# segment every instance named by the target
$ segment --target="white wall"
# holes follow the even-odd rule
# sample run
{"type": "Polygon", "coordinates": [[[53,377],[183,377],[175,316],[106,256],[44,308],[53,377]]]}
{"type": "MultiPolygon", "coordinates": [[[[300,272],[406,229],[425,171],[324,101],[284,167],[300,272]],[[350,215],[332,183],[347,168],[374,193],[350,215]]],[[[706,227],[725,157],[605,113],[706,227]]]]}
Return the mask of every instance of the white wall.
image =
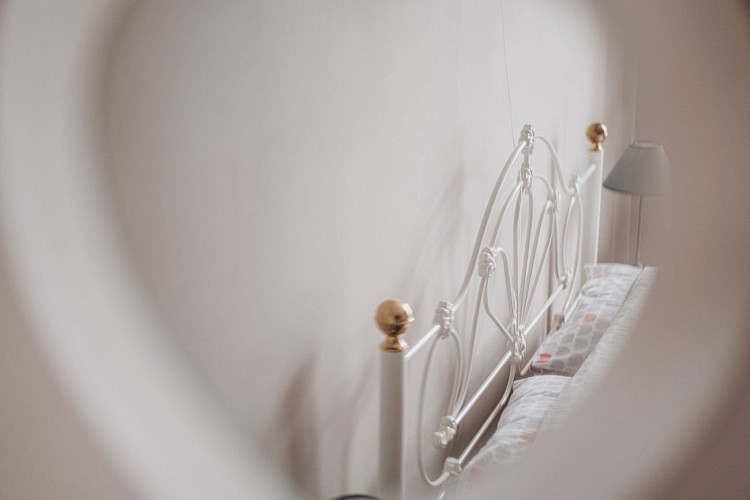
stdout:
{"type": "MultiPolygon", "coordinates": [[[[456,288],[489,186],[525,121],[559,144],[564,159],[584,161],[586,144],[582,133],[589,122],[620,115],[620,106],[610,104],[605,83],[621,86],[619,65],[605,58],[613,52],[594,11],[585,2],[505,2],[505,33],[512,118],[509,113],[504,63],[502,14],[499,2],[223,2],[141,4],[130,12],[111,53],[104,92],[110,175],[117,213],[142,276],[174,336],[201,373],[218,402],[263,449],[284,464],[294,481],[318,497],[369,489],[374,475],[376,332],[370,319],[379,300],[394,295],[413,302],[422,327],[430,321],[435,303],[456,288]],[[424,285],[432,279],[438,290],[425,292],[424,285]]],[[[613,144],[624,144],[630,131],[613,129],[613,144]]]]}
{"type": "MultiPolygon", "coordinates": [[[[94,150],[90,176],[100,183],[101,237],[119,250],[135,296],[154,307],[159,348],[169,353],[169,363],[185,367],[196,399],[216,413],[241,452],[257,445],[299,487],[319,498],[372,489],[375,474],[377,334],[371,319],[377,302],[392,295],[411,301],[418,318],[414,333],[430,322],[436,301],[455,292],[475,230],[462,221],[476,221],[491,181],[523,124],[529,122],[557,144],[565,162],[585,160],[584,128],[596,119],[610,124],[606,172],[629,141],[633,130],[633,56],[615,42],[625,25],[598,17],[610,13],[584,1],[506,0],[502,4],[493,1],[313,2],[118,2],[99,31],[89,65],[75,66],[86,86],[71,102],[53,91],[59,77],[52,71],[30,79],[29,102],[17,102],[11,88],[0,102],[32,124],[69,107],[80,108],[83,143],[67,139],[66,121],[49,136],[58,140],[8,149],[18,125],[3,124],[6,166],[36,149],[51,150],[37,180],[51,178],[64,208],[76,184],[64,184],[77,156],[55,157],[53,146],[67,152],[90,145],[94,150]]],[[[61,413],[60,431],[81,434],[61,451],[46,443],[18,438],[15,448],[32,441],[43,452],[16,455],[30,464],[43,455],[41,476],[54,469],[47,484],[34,484],[34,468],[5,469],[1,482],[9,494],[39,491],[42,496],[139,496],[173,490],[159,483],[194,481],[188,474],[171,480],[169,462],[147,480],[137,479],[131,455],[119,454],[99,411],[104,405],[75,369],[64,340],[39,331],[55,327],[34,304],[41,292],[23,282],[45,277],[26,273],[36,253],[19,256],[22,214],[8,213],[6,204],[4,265],[9,275],[8,308],[21,301],[27,320],[4,339],[16,352],[36,352],[23,340],[26,329],[36,335],[46,358],[28,356],[42,378],[34,406],[14,417],[9,432],[27,432],[20,422],[44,410],[61,413]]],[[[58,33],[97,3],[82,3],[68,10],[15,4],[1,19],[7,48],[36,32],[20,28],[45,23],[32,54],[5,51],[5,79],[57,48],[58,33]]],[[[603,224],[617,229],[602,233],[602,258],[627,261],[628,202],[607,194],[603,224]]],[[[636,133],[660,138],[657,94],[639,93],[636,133]]],[[[87,344],[93,354],[118,353],[117,328],[104,317],[87,344]]],[[[50,247],[61,263],[75,251],[91,251],[76,235],[78,220],[71,216],[55,235],[71,244],[50,247]]],[[[2,386],[7,398],[29,397],[30,381],[2,386]]],[[[136,376],[109,372],[115,388],[136,376]]],[[[162,420],[190,430],[185,414],[162,420]]],[[[102,276],[93,271],[85,280],[96,289],[102,276]]],[[[70,60],[58,57],[62,71],[70,60]]]]}

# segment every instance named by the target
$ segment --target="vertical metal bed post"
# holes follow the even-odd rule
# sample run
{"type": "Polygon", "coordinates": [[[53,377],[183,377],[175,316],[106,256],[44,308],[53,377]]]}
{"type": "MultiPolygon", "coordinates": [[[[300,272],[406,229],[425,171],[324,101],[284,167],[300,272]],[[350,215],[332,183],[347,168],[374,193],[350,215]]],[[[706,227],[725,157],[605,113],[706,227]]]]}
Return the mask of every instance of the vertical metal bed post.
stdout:
{"type": "Polygon", "coordinates": [[[396,300],[390,299],[381,303],[377,310],[375,318],[377,325],[386,337],[380,345],[381,351],[380,428],[379,493],[384,500],[405,500],[405,447],[404,443],[406,352],[409,346],[402,338],[409,325],[414,319],[410,305],[396,300]]]}
{"type": "Polygon", "coordinates": [[[603,177],[603,170],[604,152],[603,143],[609,134],[605,124],[598,122],[591,123],[586,131],[586,136],[591,144],[589,148],[589,165],[594,166],[593,177],[588,183],[587,199],[590,200],[585,212],[587,214],[591,214],[588,218],[586,225],[587,229],[587,233],[592,236],[586,251],[590,254],[583,254],[584,262],[594,263],[598,262],[598,247],[600,220],[601,196],[601,189],[603,177]]]}

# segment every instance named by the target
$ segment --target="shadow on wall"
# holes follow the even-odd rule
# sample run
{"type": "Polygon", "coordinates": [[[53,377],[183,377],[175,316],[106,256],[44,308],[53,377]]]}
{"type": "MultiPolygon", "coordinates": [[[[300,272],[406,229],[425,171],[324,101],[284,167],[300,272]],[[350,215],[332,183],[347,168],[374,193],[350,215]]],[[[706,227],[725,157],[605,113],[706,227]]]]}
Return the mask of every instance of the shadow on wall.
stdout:
{"type": "Polygon", "coordinates": [[[313,357],[308,357],[294,373],[289,384],[281,391],[284,395],[275,419],[278,423],[278,433],[260,437],[261,446],[269,455],[276,456],[281,463],[285,462],[286,469],[290,472],[289,477],[301,491],[319,491],[320,471],[315,469],[319,466],[319,442],[316,438],[320,425],[316,417],[315,397],[313,357]]]}
{"type": "MultiPolygon", "coordinates": [[[[431,325],[432,319],[431,310],[437,302],[436,295],[446,298],[457,292],[465,269],[460,263],[465,259],[468,263],[469,255],[453,255],[446,252],[455,252],[459,249],[469,251],[474,241],[471,241],[474,223],[468,223],[472,218],[468,216],[462,202],[465,191],[465,175],[463,166],[458,166],[453,174],[448,176],[443,189],[434,199],[433,205],[421,219],[423,224],[414,229],[414,240],[423,243],[412,247],[412,253],[403,259],[414,268],[405,277],[399,289],[404,291],[404,300],[408,300],[416,312],[420,312],[417,325],[423,327],[431,325]],[[426,283],[424,277],[428,279],[426,283]]],[[[414,334],[418,337],[425,332],[413,328],[414,334]]]]}

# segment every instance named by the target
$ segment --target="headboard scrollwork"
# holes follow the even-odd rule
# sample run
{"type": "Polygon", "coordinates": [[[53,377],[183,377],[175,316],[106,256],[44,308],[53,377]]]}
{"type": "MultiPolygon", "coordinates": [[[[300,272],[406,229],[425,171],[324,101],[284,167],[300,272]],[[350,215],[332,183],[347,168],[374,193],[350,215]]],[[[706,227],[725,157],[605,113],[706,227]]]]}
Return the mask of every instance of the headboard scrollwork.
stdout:
{"type": "MultiPolygon", "coordinates": [[[[538,136],[531,125],[523,126],[516,146],[503,166],[486,206],[463,281],[453,301],[441,301],[436,308],[433,326],[411,349],[400,338],[412,317],[410,308],[395,301],[382,304],[378,311],[378,324],[389,337],[384,343],[384,366],[401,363],[395,371],[402,374],[406,373],[406,364],[426,347],[428,352],[422,379],[418,416],[417,451],[423,478],[431,486],[440,486],[459,473],[484,434],[506,403],[515,376],[524,373],[530,334],[541,325],[545,315],[551,317],[558,300],[563,301],[560,314],[565,317],[575,304],[584,238],[584,187],[591,178],[601,179],[602,143],[607,135],[606,126],[595,122],[585,132],[591,143],[591,164],[584,172],[572,175],[566,183],[561,162],[551,142],[543,136],[538,136]],[[441,471],[435,476],[428,472],[422,443],[426,391],[437,344],[448,339],[453,352],[454,372],[448,407],[432,437],[433,446],[448,453],[441,471]],[[476,355],[478,331],[482,312],[505,342],[505,349],[498,362],[470,396],[470,380],[476,355]],[[478,431],[460,452],[453,449],[462,423],[488,389],[509,370],[504,393],[478,431]],[[548,178],[534,171],[532,159],[538,142],[550,153],[552,173],[548,178]],[[511,170],[520,157],[521,161],[514,184],[503,190],[511,170]],[[456,317],[466,308],[468,330],[460,331],[456,317]],[[500,280],[503,298],[491,297],[490,291],[500,280]],[[508,230],[512,234],[507,244],[501,244],[500,239],[508,230]],[[534,204],[541,192],[541,208],[534,204]],[[470,290],[476,290],[472,301],[468,300],[470,290]],[[501,203],[500,194],[506,191],[501,203]]],[[[403,443],[381,443],[381,468],[384,455],[403,457],[403,443]]],[[[384,403],[392,421],[398,413],[403,418],[403,401],[395,402],[384,403]]],[[[393,480],[404,482],[402,470],[400,479],[391,474],[387,488],[397,498],[404,485],[394,486],[393,480]]],[[[384,375],[383,384],[394,384],[384,375]]],[[[484,328],[482,334],[494,333],[484,328]]],[[[383,392],[383,399],[392,396],[383,392]]],[[[403,379],[397,383],[403,389],[403,379]]],[[[598,224],[598,215],[592,219],[598,224]]],[[[598,227],[588,229],[597,232],[598,227]]]]}

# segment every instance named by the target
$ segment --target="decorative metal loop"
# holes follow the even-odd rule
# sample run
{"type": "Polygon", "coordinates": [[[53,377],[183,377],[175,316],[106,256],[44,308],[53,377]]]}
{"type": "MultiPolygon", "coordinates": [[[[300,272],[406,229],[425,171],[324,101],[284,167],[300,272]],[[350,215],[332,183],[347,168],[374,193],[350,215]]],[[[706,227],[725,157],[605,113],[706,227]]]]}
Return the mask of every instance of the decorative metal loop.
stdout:
{"type": "Polygon", "coordinates": [[[529,164],[525,163],[522,167],[519,172],[519,180],[522,184],[524,190],[530,190],[531,186],[534,175],[533,174],[533,170],[529,164]]]}
{"type": "Polygon", "coordinates": [[[453,440],[457,433],[457,424],[455,420],[452,416],[444,416],[441,421],[440,427],[433,435],[433,447],[441,449],[445,449],[452,440],[453,440]]]}
{"type": "Polygon", "coordinates": [[[526,124],[521,132],[520,140],[526,143],[522,151],[524,156],[520,171],[519,172],[519,180],[522,184],[524,190],[530,190],[533,178],[533,169],[530,163],[530,157],[533,153],[534,149],[534,140],[535,138],[533,126],[526,124]]]}
{"type": "Polygon", "coordinates": [[[574,197],[578,197],[580,193],[580,190],[582,186],[583,180],[580,175],[579,177],[577,174],[573,176],[571,183],[572,196],[574,197]]]}
{"type": "Polygon", "coordinates": [[[571,284],[572,280],[572,272],[570,269],[566,269],[564,275],[560,281],[560,282],[564,289],[565,289],[571,284]]]}
{"type": "Polygon", "coordinates": [[[516,330],[516,339],[513,346],[513,363],[518,365],[522,362],[526,352],[527,346],[526,332],[523,327],[516,330]]]}
{"type": "Polygon", "coordinates": [[[447,338],[450,333],[455,317],[455,310],[454,305],[446,301],[441,301],[435,311],[434,323],[440,326],[440,334],[442,339],[447,338]]]}
{"type": "Polygon", "coordinates": [[[525,124],[520,134],[520,142],[526,142],[527,144],[523,149],[523,154],[527,157],[533,154],[534,148],[535,136],[535,132],[533,126],[529,124],[525,124]]]}
{"type": "Polygon", "coordinates": [[[460,462],[457,458],[453,457],[448,457],[444,464],[443,472],[448,474],[452,477],[457,477],[461,474],[463,470],[460,462]]]}
{"type": "Polygon", "coordinates": [[[560,204],[561,198],[561,194],[559,190],[560,189],[555,189],[554,192],[550,193],[548,200],[551,203],[552,207],[553,213],[557,213],[560,204]]]}
{"type": "Polygon", "coordinates": [[[485,247],[480,254],[478,269],[479,276],[483,278],[488,278],[492,276],[497,267],[496,258],[498,253],[497,249],[489,247],[485,247]]]}

